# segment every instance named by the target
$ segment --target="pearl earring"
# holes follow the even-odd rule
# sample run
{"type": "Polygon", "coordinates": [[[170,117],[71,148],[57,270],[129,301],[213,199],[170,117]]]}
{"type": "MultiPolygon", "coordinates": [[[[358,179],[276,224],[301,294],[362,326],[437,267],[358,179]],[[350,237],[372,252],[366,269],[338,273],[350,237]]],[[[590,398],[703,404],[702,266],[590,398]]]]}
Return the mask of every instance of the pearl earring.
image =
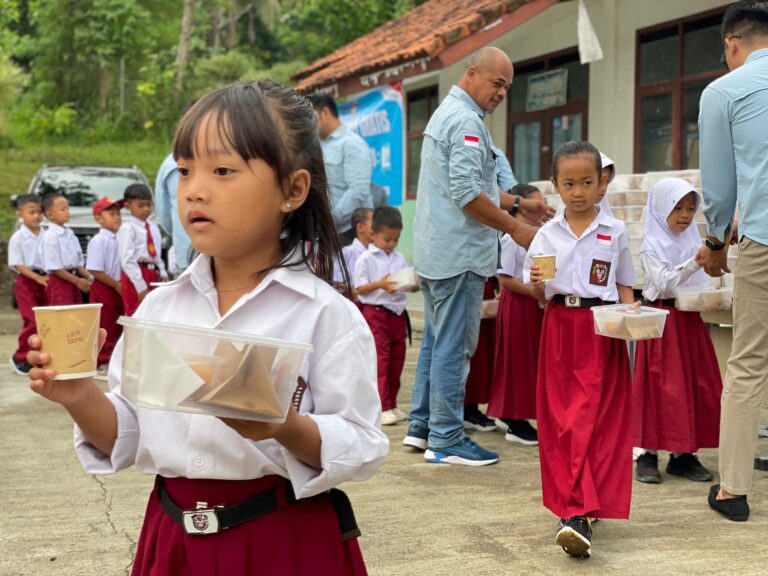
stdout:
{"type": "Polygon", "coordinates": [[[286,207],[290,209],[292,206],[293,205],[289,202],[287,202],[286,205],[286,207]]]}

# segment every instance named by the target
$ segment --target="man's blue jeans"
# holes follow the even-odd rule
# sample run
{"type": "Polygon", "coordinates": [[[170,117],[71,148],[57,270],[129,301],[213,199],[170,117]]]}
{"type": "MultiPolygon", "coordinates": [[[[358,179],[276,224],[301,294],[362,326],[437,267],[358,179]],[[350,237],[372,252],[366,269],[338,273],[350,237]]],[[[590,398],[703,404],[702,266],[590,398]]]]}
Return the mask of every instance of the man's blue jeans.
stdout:
{"type": "Polygon", "coordinates": [[[419,278],[424,298],[424,333],[417,366],[412,402],[412,409],[409,416],[410,423],[429,430],[428,446],[436,448],[452,446],[464,439],[463,423],[463,405],[470,358],[474,354],[479,336],[480,316],[485,279],[472,272],[466,272],[448,279],[434,280],[419,278]]]}

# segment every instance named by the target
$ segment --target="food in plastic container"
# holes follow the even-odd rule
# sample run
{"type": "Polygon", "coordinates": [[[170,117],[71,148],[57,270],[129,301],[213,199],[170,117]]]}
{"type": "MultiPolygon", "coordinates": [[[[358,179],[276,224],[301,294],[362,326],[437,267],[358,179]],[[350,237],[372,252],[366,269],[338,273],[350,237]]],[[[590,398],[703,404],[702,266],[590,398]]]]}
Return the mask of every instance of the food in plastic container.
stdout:
{"type": "Polygon", "coordinates": [[[306,354],[312,350],[312,345],[225,331],[122,317],[118,322],[124,326],[124,356],[121,388],[123,395],[137,406],[234,418],[272,422],[284,421],[297,385],[298,375],[306,354]]]}
{"type": "Polygon", "coordinates": [[[481,307],[481,319],[492,319],[497,317],[499,302],[496,298],[492,300],[483,300],[481,307]]]}
{"type": "Polygon", "coordinates": [[[663,334],[666,317],[669,313],[668,310],[646,307],[639,307],[629,304],[618,304],[616,305],[597,306],[591,308],[594,320],[595,332],[600,335],[625,340],[640,340],[656,338],[660,338],[663,334]]]}
{"type": "Polygon", "coordinates": [[[707,289],[681,288],[676,291],[676,309],[683,311],[691,311],[706,312],[713,311],[730,310],[732,306],[733,294],[733,288],[709,288],[707,289]]]}
{"type": "Polygon", "coordinates": [[[395,282],[396,288],[399,290],[406,290],[414,288],[418,286],[418,280],[413,267],[405,267],[389,275],[389,280],[395,282]]]}

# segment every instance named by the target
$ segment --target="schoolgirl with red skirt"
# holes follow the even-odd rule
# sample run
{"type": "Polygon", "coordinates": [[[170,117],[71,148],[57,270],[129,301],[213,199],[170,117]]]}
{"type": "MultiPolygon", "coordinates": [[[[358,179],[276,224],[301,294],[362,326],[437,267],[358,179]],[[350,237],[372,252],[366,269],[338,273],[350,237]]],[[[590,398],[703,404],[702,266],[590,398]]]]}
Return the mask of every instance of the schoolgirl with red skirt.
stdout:
{"type": "Polygon", "coordinates": [[[687,182],[678,178],[665,178],[653,186],[648,197],[645,219],[645,239],[641,247],[640,258],[646,277],[643,295],[650,305],[669,310],[662,338],[637,342],[633,385],[636,480],[647,483],[661,483],[657,450],[670,451],[666,473],[705,483],[713,478],[712,473],[699,462],[696,452],[701,448],[716,448],[719,442],[720,404],[722,381],[714,348],[707,328],[698,312],[675,309],[675,294],[677,289],[701,289],[709,287],[709,278],[694,259],[702,244],[694,218],[702,202],[701,194],[687,182]]]}
{"type": "Polygon", "coordinates": [[[35,350],[28,355],[32,390],[65,406],[75,421],[75,444],[80,459],[88,473],[107,474],[133,466],[155,478],[135,556],[133,576],[359,575],[367,573],[357,538],[359,532],[347,497],[335,487],[344,481],[368,479],[381,467],[389,445],[379,426],[381,411],[376,382],[376,351],[372,335],[356,306],[332,288],[333,260],[341,255],[328,195],[312,104],[293,90],[266,80],[227,86],[198,100],[179,122],[173,152],[179,166],[179,207],[183,224],[199,256],[179,278],[147,294],[136,312],[135,318],[204,327],[306,343],[314,348],[302,365],[291,407],[284,423],[257,422],[143,408],[132,404],[121,392],[123,341],[117,343],[110,366],[108,394],[91,379],[55,381],[49,355],[35,350]]]}
{"type": "Polygon", "coordinates": [[[607,182],[607,175],[601,175],[601,158],[598,150],[588,142],[567,142],[559,148],[553,160],[553,182],[566,208],[540,229],[529,247],[524,268],[525,280],[534,287],[537,297],[547,299],[542,329],[537,386],[537,416],[543,498],[544,505],[561,519],[555,542],[568,554],[579,557],[591,556],[591,518],[628,518],[632,486],[630,376],[628,353],[625,341],[596,335],[591,308],[617,302],[632,303],[635,278],[625,224],[598,209],[598,192],[607,182]],[[556,259],[554,279],[544,282],[542,269],[534,264],[533,256],[554,255],[556,259]]]}

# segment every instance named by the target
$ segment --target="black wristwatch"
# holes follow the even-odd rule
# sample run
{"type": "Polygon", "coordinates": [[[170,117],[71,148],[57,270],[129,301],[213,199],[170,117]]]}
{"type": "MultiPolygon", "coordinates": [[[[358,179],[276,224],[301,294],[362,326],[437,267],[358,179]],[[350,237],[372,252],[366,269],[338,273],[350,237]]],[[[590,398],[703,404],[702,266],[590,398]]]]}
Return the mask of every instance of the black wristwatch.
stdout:
{"type": "Polygon", "coordinates": [[[515,215],[518,211],[522,198],[520,195],[515,195],[514,202],[512,207],[509,212],[513,215],[515,215]]]}
{"type": "Polygon", "coordinates": [[[705,244],[710,250],[715,251],[720,251],[725,247],[725,243],[717,242],[708,236],[705,240],[705,244]]]}

